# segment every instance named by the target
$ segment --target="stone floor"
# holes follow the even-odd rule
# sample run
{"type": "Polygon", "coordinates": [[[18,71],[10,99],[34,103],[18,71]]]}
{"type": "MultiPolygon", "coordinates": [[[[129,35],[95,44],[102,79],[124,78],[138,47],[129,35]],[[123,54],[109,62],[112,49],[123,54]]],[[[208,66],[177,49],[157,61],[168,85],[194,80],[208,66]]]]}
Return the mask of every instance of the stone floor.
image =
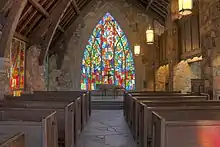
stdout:
{"type": "Polygon", "coordinates": [[[123,116],[123,111],[119,110],[93,110],[90,120],[81,135],[77,147],[136,147],[135,141],[134,140],[126,123],[123,116]]]}

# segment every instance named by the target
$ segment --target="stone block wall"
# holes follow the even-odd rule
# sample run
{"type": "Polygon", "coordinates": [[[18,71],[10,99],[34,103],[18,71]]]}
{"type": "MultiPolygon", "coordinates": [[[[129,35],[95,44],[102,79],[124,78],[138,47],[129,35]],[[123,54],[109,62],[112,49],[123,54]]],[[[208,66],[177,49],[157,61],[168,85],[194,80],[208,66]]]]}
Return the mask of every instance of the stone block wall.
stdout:
{"type": "Polygon", "coordinates": [[[61,73],[61,71],[57,69],[57,65],[56,60],[57,62],[57,57],[58,56],[54,55],[50,57],[49,60],[48,79],[49,77],[48,86],[48,90],[51,91],[57,91],[58,89],[58,79],[61,73]]]}
{"type": "Polygon", "coordinates": [[[46,85],[44,75],[44,66],[39,66],[39,62],[40,48],[36,46],[32,46],[27,50],[26,61],[26,90],[27,92],[40,91],[46,91],[46,85]]]}
{"type": "Polygon", "coordinates": [[[180,91],[184,93],[189,92],[191,92],[191,79],[200,79],[201,77],[201,62],[194,62],[189,64],[187,61],[181,61],[174,67],[173,84],[174,91],[180,91]]]}
{"type": "Polygon", "coordinates": [[[169,78],[169,65],[165,65],[160,67],[159,68],[156,72],[156,91],[165,91],[166,89],[166,84],[168,84],[169,78]]]}
{"type": "Polygon", "coordinates": [[[207,92],[213,94],[213,98],[216,99],[220,95],[219,91],[220,91],[220,61],[220,49],[219,51],[220,45],[220,1],[218,0],[201,0],[199,2],[200,6],[199,4],[200,15],[199,13],[200,19],[200,29],[201,45],[203,56],[203,60],[201,64],[202,68],[202,78],[207,79],[205,87],[207,92]]]}

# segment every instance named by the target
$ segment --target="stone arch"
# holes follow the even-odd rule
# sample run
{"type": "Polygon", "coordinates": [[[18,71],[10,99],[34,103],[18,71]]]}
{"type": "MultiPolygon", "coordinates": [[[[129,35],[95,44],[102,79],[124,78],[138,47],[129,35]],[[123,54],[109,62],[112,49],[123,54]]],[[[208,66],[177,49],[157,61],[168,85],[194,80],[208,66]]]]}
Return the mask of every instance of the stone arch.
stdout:
{"type": "MultiPolygon", "coordinates": [[[[111,0],[109,1],[103,1],[100,3],[96,1],[91,1],[100,6],[94,6],[87,9],[88,12],[81,12],[81,14],[68,30],[65,36],[66,40],[66,46],[67,50],[65,56],[69,57],[66,59],[72,59],[69,61],[64,59],[62,66],[62,71],[68,70],[71,74],[71,79],[73,82],[73,90],[80,90],[81,64],[84,51],[86,45],[90,36],[90,35],[100,19],[108,12],[115,18],[120,25],[122,29],[125,33],[127,37],[133,52],[133,47],[138,41],[136,35],[141,32],[144,39],[145,34],[145,30],[147,26],[143,26],[149,21],[148,17],[143,10],[143,11],[137,7],[129,3],[125,3],[123,0],[115,1],[111,0]],[[135,31],[136,24],[138,24],[141,28],[139,32],[135,31]],[[71,64],[67,70],[64,66],[68,65],[71,64]],[[145,20],[144,22],[143,24],[143,20],[145,20]]],[[[135,58],[134,60],[136,75],[135,81],[136,89],[141,89],[143,80],[145,77],[143,70],[144,66],[139,59],[135,58]]],[[[145,48],[146,43],[142,43],[143,48],[145,48]]]]}
{"type": "Polygon", "coordinates": [[[135,69],[133,55],[132,51],[130,48],[130,44],[128,40],[126,35],[120,25],[114,17],[108,12],[99,20],[99,21],[93,30],[88,41],[87,45],[84,50],[84,55],[82,59],[81,76],[81,89],[86,90],[92,90],[96,89],[96,85],[105,83],[118,85],[123,87],[129,90],[135,90],[135,69]],[[111,74],[110,78],[104,77],[109,74],[111,74]],[[102,46],[105,45],[105,47],[102,46]]]}

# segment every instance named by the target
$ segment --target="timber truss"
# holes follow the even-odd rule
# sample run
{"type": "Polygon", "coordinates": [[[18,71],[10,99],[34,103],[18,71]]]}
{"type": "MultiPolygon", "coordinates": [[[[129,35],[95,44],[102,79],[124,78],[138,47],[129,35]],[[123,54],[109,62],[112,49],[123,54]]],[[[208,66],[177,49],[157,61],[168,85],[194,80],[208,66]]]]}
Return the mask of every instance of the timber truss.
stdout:
{"type": "MultiPolygon", "coordinates": [[[[10,48],[11,40],[15,37],[24,41],[32,45],[41,45],[41,51],[39,59],[41,66],[45,58],[49,51],[51,43],[55,40],[67,30],[72,23],[80,14],[81,10],[92,0],[0,0],[0,30],[2,33],[0,41],[0,57],[4,57],[6,50],[10,48]]],[[[168,0],[136,0],[146,7],[146,10],[151,9],[156,13],[164,20],[165,20],[168,13],[168,7],[169,3],[168,0]]]]}

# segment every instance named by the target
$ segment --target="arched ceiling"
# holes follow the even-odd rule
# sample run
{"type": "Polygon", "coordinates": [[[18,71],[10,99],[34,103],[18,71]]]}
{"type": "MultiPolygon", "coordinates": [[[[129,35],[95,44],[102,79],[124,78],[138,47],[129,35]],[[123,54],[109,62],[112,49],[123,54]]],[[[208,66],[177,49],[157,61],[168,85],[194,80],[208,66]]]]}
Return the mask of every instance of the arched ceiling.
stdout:
{"type": "MultiPolygon", "coordinates": [[[[71,24],[77,17],[85,6],[91,1],[89,0],[0,0],[0,30],[3,30],[3,27],[6,23],[8,17],[10,17],[10,11],[15,9],[16,5],[13,5],[13,1],[15,3],[19,1],[26,1],[19,19],[16,23],[16,27],[15,31],[14,36],[20,39],[30,43],[38,44],[38,43],[44,46],[44,50],[42,54],[42,58],[47,54],[50,44],[63,33],[66,31],[71,24]]],[[[168,13],[169,0],[135,0],[139,3],[147,9],[145,10],[151,9],[154,13],[158,15],[162,21],[166,21],[165,20],[168,13]]]]}

